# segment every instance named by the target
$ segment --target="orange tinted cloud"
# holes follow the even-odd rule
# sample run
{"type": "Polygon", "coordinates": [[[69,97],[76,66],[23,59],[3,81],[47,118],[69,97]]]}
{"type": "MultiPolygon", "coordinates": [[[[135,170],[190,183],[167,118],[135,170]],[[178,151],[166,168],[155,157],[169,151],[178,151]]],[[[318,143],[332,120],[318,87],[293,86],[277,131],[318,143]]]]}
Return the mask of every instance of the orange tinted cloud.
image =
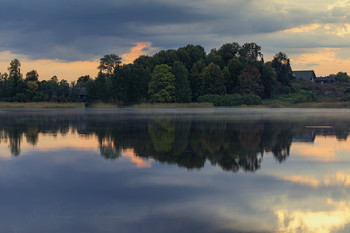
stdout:
{"type": "Polygon", "coordinates": [[[311,24],[309,25],[305,25],[298,27],[291,28],[283,31],[283,32],[290,33],[295,33],[310,32],[315,30],[321,27],[321,25],[319,24],[311,24]]]}
{"type": "Polygon", "coordinates": [[[299,54],[301,55],[294,55],[291,61],[293,66],[293,70],[297,70],[306,69],[310,70],[311,69],[315,70],[317,76],[325,76],[330,74],[340,72],[338,71],[350,72],[350,59],[342,59],[336,56],[340,49],[336,48],[320,48],[314,50],[314,52],[299,54]]]}
{"type": "Polygon", "coordinates": [[[126,64],[132,63],[135,59],[142,55],[146,55],[147,53],[146,49],[147,50],[153,51],[155,49],[151,47],[152,43],[150,42],[137,42],[135,46],[131,48],[129,52],[121,55],[121,56],[123,59],[123,63],[126,64]]]}
{"type": "Polygon", "coordinates": [[[151,162],[147,161],[144,160],[136,155],[134,149],[132,148],[122,149],[122,156],[128,158],[133,163],[138,167],[136,168],[150,168],[151,166],[151,162]]]}

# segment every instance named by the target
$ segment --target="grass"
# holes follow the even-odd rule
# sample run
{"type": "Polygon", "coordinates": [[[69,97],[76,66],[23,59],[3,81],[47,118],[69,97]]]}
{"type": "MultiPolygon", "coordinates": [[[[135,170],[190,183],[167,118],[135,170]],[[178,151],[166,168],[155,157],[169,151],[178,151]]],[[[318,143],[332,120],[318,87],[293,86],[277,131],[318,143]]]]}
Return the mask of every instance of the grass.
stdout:
{"type": "Polygon", "coordinates": [[[85,107],[88,108],[118,108],[119,106],[115,104],[105,103],[97,102],[99,103],[93,103],[85,104],[85,107]]]}
{"type": "MultiPolygon", "coordinates": [[[[350,108],[350,102],[330,101],[302,102],[304,103],[294,103],[287,101],[272,99],[268,100],[263,100],[263,103],[260,105],[243,105],[231,107],[234,108],[350,108]]],[[[85,108],[84,103],[62,103],[40,102],[30,102],[26,103],[10,102],[0,102],[0,108],[85,108]]],[[[152,103],[145,103],[129,106],[132,108],[214,108],[212,103],[152,103]]],[[[98,103],[93,103],[86,108],[118,108],[118,106],[114,104],[98,103]]]]}
{"type": "MultiPolygon", "coordinates": [[[[118,108],[119,106],[115,104],[103,103],[91,103],[87,105],[83,103],[64,103],[42,102],[28,102],[24,103],[20,102],[0,102],[0,108],[118,108]]],[[[215,107],[210,103],[167,103],[143,103],[145,104],[140,104],[129,106],[135,108],[206,108],[210,108],[215,107]]]]}
{"type": "Polygon", "coordinates": [[[84,108],[84,103],[62,103],[44,102],[28,102],[24,103],[18,102],[0,102],[0,108],[84,108]]]}
{"type": "Polygon", "coordinates": [[[211,103],[144,103],[142,104],[133,105],[130,107],[137,108],[212,108],[215,106],[211,103]]]}

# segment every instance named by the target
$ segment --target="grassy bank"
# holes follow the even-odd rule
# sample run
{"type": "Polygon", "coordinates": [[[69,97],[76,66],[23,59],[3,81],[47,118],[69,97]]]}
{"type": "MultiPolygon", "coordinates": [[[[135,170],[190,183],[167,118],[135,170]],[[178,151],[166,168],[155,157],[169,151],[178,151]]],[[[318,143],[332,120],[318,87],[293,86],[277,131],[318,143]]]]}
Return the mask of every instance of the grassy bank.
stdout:
{"type": "MultiPolygon", "coordinates": [[[[231,107],[232,108],[350,108],[350,102],[333,102],[329,101],[323,102],[318,101],[316,102],[292,103],[287,101],[273,100],[266,100],[260,105],[242,105],[231,107]]],[[[98,103],[91,104],[87,106],[83,103],[62,103],[40,102],[30,102],[26,103],[8,102],[0,102],[0,108],[118,108],[118,106],[114,104],[98,103]]],[[[136,108],[214,108],[214,105],[211,103],[170,103],[166,104],[158,103],[145,103],[129,106],[127,107],[136,108]]]]}
{"type": "Polygon", "coordinates": [[[0,108],[84,108],[84,103],[61,103],[43,102],[28,102],[24,103],[14,102],[0,102],[0,108]]]}
{"type": "Polygon", "coordinates": [[[142,103],[144,104],[139,104],[131,106],[131,107],[136,108],[212,108],[215,106],[211,103],[142,103]]]}
{"type": "Polygon", "coordinates": [[[350,102],[313,102],[297,103],[297,104],[286,102],[266,102],[261,105],[260,106],[260,107],[271,108],[350,108],[350,102]]]}

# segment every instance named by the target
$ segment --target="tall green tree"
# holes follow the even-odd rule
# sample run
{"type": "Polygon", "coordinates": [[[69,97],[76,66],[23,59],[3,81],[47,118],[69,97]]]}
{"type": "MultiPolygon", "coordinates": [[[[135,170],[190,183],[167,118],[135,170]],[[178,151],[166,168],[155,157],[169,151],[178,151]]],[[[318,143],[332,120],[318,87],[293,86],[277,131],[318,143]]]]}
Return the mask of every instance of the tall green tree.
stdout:
{"type": "Polygon", "coordinates": [[[176,102],[185,103],[191,102],[191,92],[190,83],[188,77],[188,71],[184,65],[181,62],[177,61],[173,63],[172,70],[175,77],[175,92],[176,102]]]}
{"type": "Polygon", "coordinates": [[[161,64],[163,65],[157,65],[154,69],[153,73],[152,74],[152,78],[149,84],[149,87],[148,92],[150,96],[150,101],[152,102],[167,103],[174,102],[175,100],[175,77],[172,73],[171,71],[171,67],[165,64],[161,64]]]}
{"type": "Polygon", "coordinates": [[[199,45],[193,45],[189,44],[189,45],[179,48],[176,52],[176,54],[177,60],[181,62],[187,69],[188,70],[190,70],[196,62],[203,60],[205,60],[206,56],[206,55],[205,51],[203,47],[199,45]]]}
{"type": "Polygon", "coordinates": [[[170,49],[172,50],[162,50],[154,55],[152,58],[152,61],[154,65],[157,65],[166,64],[169,66],[171,66],[174,62],[178,60],[177,58],[177,54],[176,50],[170,49]]]}
{"type": "MultiPolygon", "coordinates": [[[[23,94],[25,90],[25,86],[23,82],[23,78],[21,73],[20,70],[21,64],[19,60],[17,59],[15,59],[10,62],[10,66],[8,67],[9,75],[7,86],[9,93],[9,97],[14,97],[18,94],[22,93],[23,94]]],[[[13,100],[17,101],[16,99],[13,100]]]]}
{"type": "Polygon", "coordinates": [[[4,101],[8,100],[6,99],[9,95],[9,91],[7,87],[8,79],[8,73],[4,72],[6,73],[0,73],[0,100],[4,101]]]}
{"type": "Polygon", "coordinates": [[[259,63],[261,64],[259,68],[261,74],[261,78],[264,89],[264,95],[260,97],[266,98],[270,98],[274,96],[276,88],[278,87],[277,75],[272,66],[272,62],[268,62],[264,64],[263,63],[259,63]]]}
{"type": "Polygon", "coordinates": [[[221,57],[225,63],[225,65],[229,65],[228,64],[231,60],[232,59],[238,57],[239,53],[239,52],[241,48],[239,44],[235,42],[231,43],[227,43],[221,46],[219,50],[217,52],[218,55],[221,56],[221,57]]]}
{"type": "Polygon", "coordinates": [[[77,80],[76,85],[79,87],[86,87],[87,82],[91,81],[91,79],[89,75],[83,75],[85,76],[80,76],[77,80]]]}
{"type": "Polygon", "coordinates": [[[350,80],[350,78],[347,73],[348,72],[338,72],[335,76],[338,85],[345,85],[349,84],[350,80]]]}
{"type": "Polygon", "coordinates": [[[264,88],[262,84],[261,75],[259,69],[252,65],[246,65],[244,69],[242,71],[238,78],[238,84],[240,88],[241,94],[255,94],[261,96],[263,96],[264,90],[264,88]]]}
{"type": "Polygon", "coordinates": [[[193,64],[192,68],[191,69],[189,75],[190,86],[192,94],[192,101],[196,101],[197,99],[201,94],[201,83],[200,74],[205,66],[206,66],[205,61],[201,60],[193,64]]]}
{"type": "Polygon", "coordinates": [[[249,63],[254,62],[259,60],[263,61],[263,55],[261,52],[261,47],[255,43],[246,43],[240,48],[239,52],[240,58],[243,63],[249,63]]]}
{"type": "Polygon", "coordinates": [[[108,54],[110,55],[105,55],[104,57],[100,59],[100,64],[98,67],[98,68],[102,73],[104,72],[109,75],[111,75],[117,67],[121,64],[122,60],[122,58],[115,54],[108,54]]]}
{"type": "Polygon", "coordinates": [[[140,65],[131,64],[127,64],[120,67],[118,71],[114,75],[112,81],[113,89],[113,93],[112,95],[114,99],[121,103],[127,104],[138,103],[147,101],[148,97],[148,84],[151,78],[151,73],[148,68],[144,68],[140,65]]]}
{"type": "Polygon", "coordinates": [[[290,61],[288,57],[285,53],[281,52],[278,52],[274,57],[272,61],[272,66],[277,75],[277,81],[282,85],[291,87],[291,82],[294,78],[292,73],[292,69],[290,63],[290,61]]]}
{"type": "Polygon", "coordinates": [[[212,63],[219,66],[222,70],[225,66],[225,62],[223,58],[221,57],[216,49],[212,49],[209,54],[208,54],[206,59],[207,63],[208,64],[212,63]]]}
{"type": "Polygon", "coordinates": [[[20,61],[18,59],[14,59],[10,62],[10,66],[8,68],[9,73],[9,77],[14,77],[18,79],[22,78],[21,77],[20,69],[21,65],[20,61]]]}
{"type": "Polygon", "coordinates": [[[241,72],[242,71],[244,66],[240,59],[237,57],[233,57],[229,62],[227,67],[230,75],[226,76],[225,81],[226,91],[228,94],[237,93],[239,92],[238,85],[238,77],[241,72]]]}
{"type": "Polygon", "coordinates": [[[35,70],[33,70],[26,73],[26,75],[25,82],[32,81],[33,81],[37,82],[39,77],[39,75],[37,71],[35,70]]]}
{"type": "Polygon", "coordinates": [[[217,94],[221,95],[225,94],[225,82],[223,74],[221,70],[220,66],[213,64],[215,63],[211,63],[203,69],[200,75],[201,83],[202,81],[201,95],[210,94],[217,94]]]}

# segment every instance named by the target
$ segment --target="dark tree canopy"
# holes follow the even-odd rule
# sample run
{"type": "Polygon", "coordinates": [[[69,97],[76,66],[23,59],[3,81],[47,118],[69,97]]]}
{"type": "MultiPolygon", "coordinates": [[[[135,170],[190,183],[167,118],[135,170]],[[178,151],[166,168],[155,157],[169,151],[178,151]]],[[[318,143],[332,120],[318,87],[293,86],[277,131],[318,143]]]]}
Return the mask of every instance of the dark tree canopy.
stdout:
{"type": "Polygon", "coordinates": [[[15,77],[19,79],[21,76],[20,70],[21,64],[19,60],[17,59],[15,59],[10,62],[10,66],[8,68],[10,78],[11,77],[15,77]]]}
{"type": "Polygon", "coordinates": [[[241,48],[239,44],[235,42],[231,43],[229,43],[222,45],[220,49],[217,51],[217,55],[221,56],[221,57],[224,61],[226,65],[228,64],[230,60],[234,58],[239,56],[239,52],[241,48]]]}
{"type": "Polygon", "coordinates": [[[203,69],[200,75],[201,80],[202,84],[201,93],[202,95],[209,94],[217,94],[221,95],[225,94],[225,82],[223,74],[219,66],[214,64],[215,63],[210,63],[208,66],[203,69]]]}
{"type": "Polygon", "coordinates": [[[150,101],[153,102],[164,103],[168,103],[175,102],[175,77],[172,73],[172,68],[165,64],[161,64],[163,65],[157,65],[154,69],[153,73],[152,74],[152,78],[149,84],[149,87],[148,92],[150,96],[150,101]]]}
{"type": "Polygon", "coordinates": [[[186,68],[183,64],[178,61],[175,61],[173,65],[172,70],[175,77],[175,92],[176,102],[186,103],[191,102],[191,92],[190,83],[188,77],[188,72],[186,68]]]}
{"type": "Polygon", "coordinates": [[[31,70],[33,71],[27,72],[25,80],[26,82],[31,81],[35,81],[37,82],[39,77],[38,72],[35,70],[31,70]]]}
{"type": "Polygon", "coordinates": [[[272,66],[277,75],[277,80],[283,85],[287,86],[291,86],[291,82],[294,78],[293,76],[289,58],[288,57],[285,53],[281,52],[278,52],[274,57],[272,61],[272,66]]]}
{"type": "Polygon", "coordinates": [[[255,94],[261,96],[262,96],[264,92],[264,88],[262,84],[261,75],[259,69],[252,65],[246,65],[244,69],[242,71],[238,78],[238,82],[241,93],[242,94],[255,94]]]}
{"type": "Polygon", "coordinates": [[[263,61],[263,56],[261,52],[261,47],[255,43],[245,43],[241,48],[239,51],[239,54],[241,59],[244,63],[253,62],[259,60],[259,59],[263,61]]]}
{"type": "Polygon", "coordinates": [[[101,72],[105,72],[108,74],[112,74],[114,70],[115,69],[121,64],[122,58],[115,54],[108,54],[110,55],[105,55],[104,57],[100,59],[100,64],[98,67],[98,68],[100,71],[101,72]]]}

